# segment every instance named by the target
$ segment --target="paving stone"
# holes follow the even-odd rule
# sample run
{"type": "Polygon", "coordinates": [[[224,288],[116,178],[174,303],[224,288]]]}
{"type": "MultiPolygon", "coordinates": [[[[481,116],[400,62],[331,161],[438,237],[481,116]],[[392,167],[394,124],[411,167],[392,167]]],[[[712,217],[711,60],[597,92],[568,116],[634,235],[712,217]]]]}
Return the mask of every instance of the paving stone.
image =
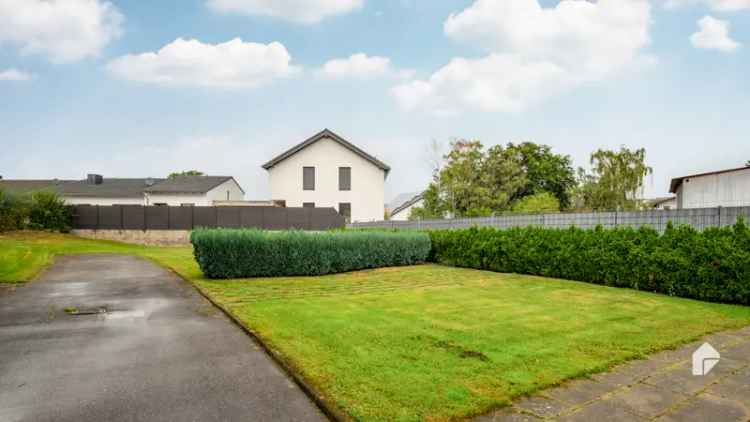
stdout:
{"type": "Polygon", "coordinates": [[[614,390],[619,387],[589,379],[575,380],[567,383],[562,386],[543,391],[544,395],[572,405],[581,405],[596,399],[614,390]]]}
{"type": "Polygon", "coordinates": [[[628,407],[608,399],[603,399],[594,402],[577,410],[573,413],[565,415],[556,420],[559,422],[580,422],[603,421],[634,422],[646,420],[636,415],[630,411],[628,407]]]}
{"type": "Polygon", "coordinates": [[[750,368],[746,368],[734,374],[730,375],[724,378],[718,383],[709,387],[706,392],[716,396],[720,396],[727,399],[733,400],[749,408],[750,408],[750,368]]]}
{"type": "Polygon", "coordinates": [[[660,361],[646,360],[633,361],[616,367],[609,372],[593,375],[592,379],[598,382],[609,385],[613,387],[621,387],[633,385],[652,374],[657,373],[666,369],[667,365],[660,361]]]}
{"type": "Polygon", "coordinates": [[[545,418],[555,417],[571,407],[570,405],[554,399],[538,395],[522,399],[519,402],[515,403],[513,407],[540,417],[545,418]]]}
{"type": "Polygon", "coordinates": [[[748,326],[741,329],[735,331],[735,334],[740,336],[749,337],[750,337],[750,326],[748,326]]]}
{"type": "Polygon", "coordinates": [[[664,415],[657,420],[661,422],[675,421],[676,422],[690,422],[719,421],[725,422],[734,421],[747,421],[750,417],[750,411],[743,405],[727,399],[707,394],[701,394],[701,395],[691,398],[690,401],[664,415]]]}
{"type": "Polygon", "coordinates": [[[638,384],[627,390],[617,393],[610,398],[612,401],[627,408],[631,412],[644,417],[652,417],[656,416],[686,399],[688,396],[668,389],[660,388],[645,384],[638,384]]]}
{"type": "Polygon", "coordinates": [[[643,382],[645,383],[660,388],[674,391],[679,393],[694,394],[703,390],[722,379],[727,374],[719,371],[718,365],[708,375],[698,376],[693,375],[691,365],[684,364],[673,369],[650,377],[643,382]]]}
{"type": "Polygon", "coordinates": [[[521,413],[511,408],[507,407],[493,412],[492,413],[475,418],[474,421],[479,422],[537,422],[542,420],[530,414],[521,413]]]}
{"type": "Polygon", "coordinates": [[[703,338],[702,342],[707,342],[715,348],[720,350],[724,348],[733,344],[746,341],[746,338],[742,335],[736,332],[721,332],[719,333],[712,334],[703,338]]]}
{"type": "Polygon", "coordinates": [[[728,347],[720,352],[722,358],[726,357],[739,360],[744,360],[746,363],[750,357],[750,341],[746,341],[728,347]]]}

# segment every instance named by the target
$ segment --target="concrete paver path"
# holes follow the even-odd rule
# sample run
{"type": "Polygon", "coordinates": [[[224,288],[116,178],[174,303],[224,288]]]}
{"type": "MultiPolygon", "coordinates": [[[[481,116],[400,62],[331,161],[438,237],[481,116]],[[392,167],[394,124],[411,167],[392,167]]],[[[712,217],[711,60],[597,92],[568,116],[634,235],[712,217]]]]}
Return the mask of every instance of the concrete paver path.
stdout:
{"type": "Polygon", "coordinates": [[[186,281],[148,261],[134,257],[110,255],[82,255],[61,258],[36,281],[0,295],[0,421],[272,421],[318,421],[326,419],[307,397],[248,336],[200,296],[186,281]]]}
{"type": "Polygon", "coordinates": [[[513,405],[475,419],[479,421],[539,421],[543,420],[566,421],[708,421],[750,421],[750,327],[740,330],[715,334],[675,350],[658,353],[644,360],[636,361],[615,368],[610,372],[596,375],[588,379],[573,381],[559,387],[545,390],[535,395],[517,400],[513,405]],[[692,354],[703,342],[708,342],[721,353],[719,362],[707,376],[692,376],[692,354]]]}

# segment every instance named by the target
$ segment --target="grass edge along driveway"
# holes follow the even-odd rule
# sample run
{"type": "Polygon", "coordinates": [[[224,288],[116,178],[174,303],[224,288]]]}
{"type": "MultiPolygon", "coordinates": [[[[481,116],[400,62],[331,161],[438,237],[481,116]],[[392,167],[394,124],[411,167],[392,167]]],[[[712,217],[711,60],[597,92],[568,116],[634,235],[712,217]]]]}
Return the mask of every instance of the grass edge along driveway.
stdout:
{"type": "Polygon", "coordinates": [[[0,280],[8,274],[32,274],[24,265],[38,265],[61,253],[107,252],[133,254],[149,258],[183,275],[241,320],[273,348],[332,404],[359,420],[448,420],[480,414],[509,403],[514,397],[606,369],[615,364],[693,340],[710,332],[750,325],[750,308],[710,303],[568,281],[429,265],[381,269],[317,277],[264,278],[241,280],[204,280],[194,261],[189,247],[147,247],[87,240],[61,235],[21,233],[0,237],[0,280]],[[16,260],[24,261],[13,270],[7,263],[16,260]]]}

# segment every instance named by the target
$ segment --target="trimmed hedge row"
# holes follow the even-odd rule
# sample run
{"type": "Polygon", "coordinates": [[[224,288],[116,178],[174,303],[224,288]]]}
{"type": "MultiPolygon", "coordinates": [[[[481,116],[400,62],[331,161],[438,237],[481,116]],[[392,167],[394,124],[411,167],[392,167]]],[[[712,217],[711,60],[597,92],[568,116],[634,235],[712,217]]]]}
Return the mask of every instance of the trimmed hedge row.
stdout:
{"type": "Polygon", "coordinates": [[[196,229],[191,235],[195,258],[206,277],[217,279],[251,277],[307,275],[318,275],[389,266],[409,265],[424,262],[430,251],[430,237],[427,233],[409,232],[336,231],[325,232],[241,230],[215,229],[196,229]]]}
{"type": "Polygon", "coordinates": [[[648,227],[637,229],[625,228],[585,230],[576,228],[565,229],[517,228],[502,230],[487,228],[435,231],[430,232],[433,248],[428,260],[448,265],[503,272],[553,277],[662,293],[670,295],[709,301],[749,305],[750,301],[750,231],[741,220],[733,227],[707,229],[700,232],[688,226],[674,228],[671,223],[663,235],[648,227]]]}

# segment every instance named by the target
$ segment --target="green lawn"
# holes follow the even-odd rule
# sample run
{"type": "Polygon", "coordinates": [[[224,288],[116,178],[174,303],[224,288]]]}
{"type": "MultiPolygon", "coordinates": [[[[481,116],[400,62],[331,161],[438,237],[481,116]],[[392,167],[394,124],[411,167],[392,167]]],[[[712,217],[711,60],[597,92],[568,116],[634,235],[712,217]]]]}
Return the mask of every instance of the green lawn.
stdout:
{"type": "Polygon", "coordinates": [[[26,241],[19,234],[0,238],[0,280],[19,279],[36,272],[28,267],[46,262],[57,252],[118,252],[142,255],[173,269],[210,294],[253,329],[327,398],[354,418],[365,420],[445,420],[478,414],[508,403],[513,397],[604,369],[614,364],[688,341],[708,332],[750,325],[750,307],[715,304],[575,282],[429,265],[364,271],[328,276],[214,281],[203,279],[188,248],[165,248],[128,246],[111,242],[93,242],[60,235],[38,235],[26,241]]]}

